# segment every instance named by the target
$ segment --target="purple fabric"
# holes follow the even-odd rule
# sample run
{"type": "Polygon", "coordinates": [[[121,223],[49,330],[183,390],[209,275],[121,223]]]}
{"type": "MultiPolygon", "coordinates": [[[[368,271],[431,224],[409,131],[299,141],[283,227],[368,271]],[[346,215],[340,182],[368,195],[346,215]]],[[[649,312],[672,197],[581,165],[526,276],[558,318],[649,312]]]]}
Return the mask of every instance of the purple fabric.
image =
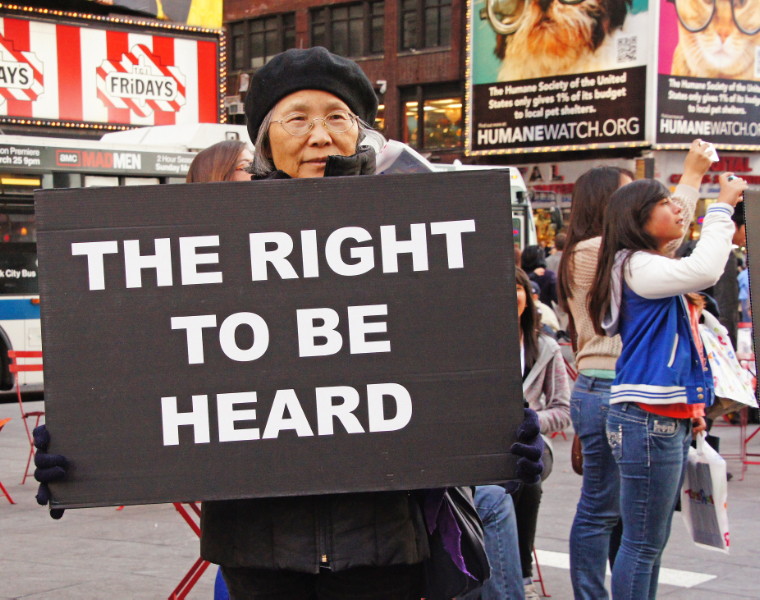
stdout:
{"type": "Polygon", "coordinates": [[[427,491],[425,498],[424,515],[428,532],[431,536],[438,528],[444,548],[451,558],[457,568],[471,578],[477,579],[467,570],[461,548],[461,530],[448,502],[444,501],[445,489],[435,489],[427,491]]]}

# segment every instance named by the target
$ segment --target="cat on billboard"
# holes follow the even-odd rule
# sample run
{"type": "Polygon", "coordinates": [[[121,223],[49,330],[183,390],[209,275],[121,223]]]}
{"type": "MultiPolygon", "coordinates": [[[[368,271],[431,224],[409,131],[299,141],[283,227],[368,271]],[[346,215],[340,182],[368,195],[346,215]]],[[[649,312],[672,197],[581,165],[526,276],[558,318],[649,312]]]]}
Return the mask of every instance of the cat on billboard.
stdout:
{"type": "Polygon", "coordinates": [[[127,108],[140,117],[145,117],[156,111],[178,112],[186,103],[185,93],[185,77],[177,67],[163,64],[161,58],[153,54],[149,48],[143,44],[136,44],[129,51],[122,54],[120,60],[104,60],[96,71],[97,96],[107,108],[127,108]]]}
{"type": "Polygon", "coordinates": [[[620,47],[619,37],[626,34],[624,27],[630,12],[632,0],[527,0],[521,3],[510,0],[486,0],[486,15],[496,35],[496,45],[494,52],[501,61],[497,81],[510,81],[607,70],[618,67],[620,47]]]}
{"type": "Polygon", "coordinates": [[[671,74],[680,76],[760,81],[760,0],[667,0],[674,5],[678,23],[678,43],[672,55],[671,74]]]}

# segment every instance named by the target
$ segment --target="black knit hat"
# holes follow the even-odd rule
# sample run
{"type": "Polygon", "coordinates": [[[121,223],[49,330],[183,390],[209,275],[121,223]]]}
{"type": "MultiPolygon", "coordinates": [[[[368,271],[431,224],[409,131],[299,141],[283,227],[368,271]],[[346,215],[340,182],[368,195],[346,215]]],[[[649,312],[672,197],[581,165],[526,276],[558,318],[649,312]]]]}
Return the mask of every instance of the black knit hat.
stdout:
{"type": "Polygon", "coordinates": [[[253,74],[245,100],[245,111],[248,129],[252,142],[256,141],[262,121],[279,100],[292,93],[306,89],[322,90],[333,94],[345,102],[354,114],[370,125],[374,122],[377,111],[378,101],[370,81],[358,65],[353,61],[331,53],[322,46],[305,49],[290,49],[275,56],[264,66],[253,74]]]}

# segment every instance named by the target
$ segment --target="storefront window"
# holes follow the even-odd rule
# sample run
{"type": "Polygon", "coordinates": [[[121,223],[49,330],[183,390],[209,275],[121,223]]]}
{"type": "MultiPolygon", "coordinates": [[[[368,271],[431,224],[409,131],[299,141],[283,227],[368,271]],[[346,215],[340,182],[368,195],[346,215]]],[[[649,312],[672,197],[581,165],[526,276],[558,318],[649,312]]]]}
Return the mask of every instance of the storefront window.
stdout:
{"type": "Polygon", "coordinates": [[[432,150],[436,149],[459,148],[463,146],[463,123],[462,102],[461,98],[446,98],[447,99],[424,100],[423,105],[423,127],[420,127],[420,116],[419,105],[417,101],[407,101],[404,106],[405,112],[403,136],[403,141],[418,148],[432,150]],[[424,133],[420,132],[421,128],[424,133]]]}
{"type": "Polygon", "coordinates": [[[381,103],[378,107],[377,115],[373,126],[378,132],[385,133],[385,105],[381,103]]]}
{"type": "Polygon", "coordinates": [[[405,109],[403,137],[404,142],[413,146],[417,146],[418,138],[419,121],[418,120],[418,102],[415,101],[405,102],[405,109]]]}
{"type": "Polygon", "coordinates": [[[462,146],[463,123],[462,118],[462,102],[460,97],[435,100],[426,100],[424,104],[424,126],[425,138],[423,146],[428,149],[441,148],[456,148],[462,146]]]}

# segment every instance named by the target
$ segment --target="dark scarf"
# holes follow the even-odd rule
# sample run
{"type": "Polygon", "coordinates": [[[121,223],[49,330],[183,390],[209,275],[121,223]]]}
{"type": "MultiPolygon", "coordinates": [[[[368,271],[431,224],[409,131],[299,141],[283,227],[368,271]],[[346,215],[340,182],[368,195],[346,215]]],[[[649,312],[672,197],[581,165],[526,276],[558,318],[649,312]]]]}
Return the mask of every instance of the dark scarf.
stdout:
{"type": "MultiPolygon", "coordinates": [[[[376,162],[375,161],[376,156],[373,148],[368,146],[360,146],[356,154],[349,156],[334,155],[328,156],[324,176],[329,177],[364,175],[371,175],[375,173],[376,162]]],[[[254,180],[267,179],[291,179],[289,175],[279,170],[276,170],[264,176],[258,177],[254,177],[254,180]]]]}

